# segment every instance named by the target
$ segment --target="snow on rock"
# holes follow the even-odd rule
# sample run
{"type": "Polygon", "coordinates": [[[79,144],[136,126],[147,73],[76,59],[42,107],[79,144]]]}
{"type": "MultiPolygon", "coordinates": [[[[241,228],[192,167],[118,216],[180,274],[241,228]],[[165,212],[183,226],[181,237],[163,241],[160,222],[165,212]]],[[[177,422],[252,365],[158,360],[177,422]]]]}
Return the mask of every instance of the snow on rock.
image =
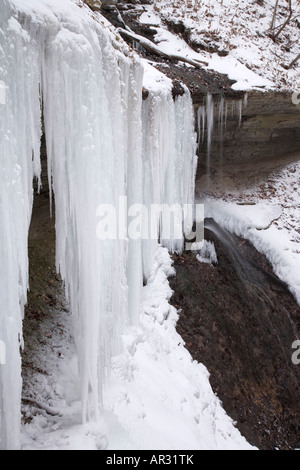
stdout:
{"type": "MultiPolygon", "coordinates": [[[[274,0],[267,0],[260,2],[249,2],[245,0],[217,0],[213,2],[209,0],[198,1],[188,0],[157,0],[154,5],[145,6],[145,11],[141,18],[142,23],[153,26],[156,32],[155,40],[158,46],[170,54],[174,53],[194,59],[208,62],[208,68],[227,75],[237,82],[232,87],[237,90],[264,89],[280,88],[297,89],[300,81],[299,63],[288,70],[284,67],[292,63],[300,51],[299,46],[299,28],[297,20],[300,10],[299,2],[293,2],[293,18],[281,34],[279,40],[275,43],[270,36],[270,27],[274,10],[274,0]],[[171,33],[164,24],[165,21],[185,27],[190,44],[194,44],[197,53],[178,35],[171,33]]],[[[275,27],[279,26],[289,17],[288,4],[285,0],[279,0],[275,27]]]]}
{"type": "MultiPolygon", "coordinates": [[[[211,264],[215,265],[218,264],[218,260],[216,251],[214,243],[204,240],[203,246],[199,248],[198,253],[196,257],[199,262],[202,263],[211,264]]],[[[193,250],[194,252],[194,247],[193,250]]]]}
{"type": "Polygon", "coordinates": [[[139,328],[126,330],[124,338],[125,346],[124,354],[113,359],[112,373],[106,392],[110,406],[111,429],[108,429],[108,449],[119,449],[120,442],[115,436],[123,436],[120,449],[168,449],[172,450],[205,449],[247,449],[251,448],[233,425],[212,390],[208,380],[209,375],[205,367],[193,360],[175,328],[178,317],[176,310],[167,303],[172,294],[167,278],[173,271],[170,256],[165,248],[159,248],[148,283],[144,290],[144,315],[139,328]]]}

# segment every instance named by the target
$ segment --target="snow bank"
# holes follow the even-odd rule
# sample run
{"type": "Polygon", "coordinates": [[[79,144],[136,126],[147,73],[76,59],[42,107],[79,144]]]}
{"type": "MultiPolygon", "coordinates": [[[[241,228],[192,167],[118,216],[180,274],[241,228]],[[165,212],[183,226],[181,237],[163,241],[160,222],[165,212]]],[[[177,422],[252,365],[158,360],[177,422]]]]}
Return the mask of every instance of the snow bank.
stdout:
{"type": "Polygon", "coordinates": [[[211,389],[208,371],[204,366],[194,361],[184,346],[183,340],[176,331],[177,311],[168,303],[172,293],[167,278],[175,274],[167,248],[158,247],[147,285],[143,289],[143,315],[139,325],[126,328],[123,335],[124,351],[112,359],[110,376],[104,387],[102,420],[98,423],[88,423],[80,426],[75,418],[80,414],[75,392],[69,388],[74,379],[74,361],[68,360],[62,372],[62,376],[55,377],[56,383],[68,384],[66,396],[69,407],[62,401],[54,405],[63,415],[63,419],[53,418],[48,424],[43,416],[34,417],[33,422],[25,427],[23,439],[23,448],[27,450],[76,450],[80,449],[95,450],[251,450],[250,446],[234,426],[232,421],[226,414],[219,400],[211,389]]]}
{"type": "Polygon", "coordinates": [[[300,221],[299,198],[300,162],[288,165],[280,171],[270,175],[270,187],[268,182],[260,187],[255,187],[245,192],[244,196],[246,204],[238,206],[235,201],[218,201],[211,199],[205,203],[205,217],[212,217],[221,225],[237,235],[249,240],[259,252],[264,253],[272,265],[277,276],[288,285],[296,300],[300,305],[300,282],[299,278],[300,256],[299,245],[300,241],[299,230],[300,221]],[[262,202],[261,191],[265,200],[268,192],[268,199],[262,202]],[[251,200],[251,205],[247,205],[247,199],[251,200]]]}
{"type": "MultiPolygon", "coordinates": [[[[283,66],[288,66],[300,52],[299,45],[299,31],[297,23],[297,17],[300,11],[299,2],[293,2],[293,19],[283,32],[276,43],[270,37],[269,32],[275,5],[274,0],[265,0],[261,5],[257,2],[249,2],[245,0],[217,0],[213,2],[209,0],[198,1],[176,0],[157,0],[154,5],[145,6],[146,11],[142,15],[139,21],[154,28],[156,32],[155,41],[159,48],[170,54],[176,54],[196,60],[201,60],[208,63],[208,69],[227,74],[229,78],[237,82],[232,87],[237,90],[266,89],[280,88],[285,89],[297,89],[300,76],[298,65],[288,70],[283,66]],[[166,20],[175,24],[183,24],[190,39],[190,43],[199,44],[199,53],[195,52],[181,37],[170,32],[164,25],[166,20]],[[227,52],[227,57],[220,57],[216,51],[227,52]],[[210,48],[215,52],[207,52],[210,48]]],[[[286,0],[280,0],[278,6],[278,14],[276,20],[276,27],[280,26],[288,16],[288,6],[286,0]]]]}
{"type": "Polygon", "coordinates": [[[218,399],[214,394],[209,383],[209,375],[206,368],[192,359],[176,329],[178,315],[175,309],[168,302],[172,294],[167,277],[173,274],[172,262],[166,249],[159,247],[148,283],[143,292],[143,303],[144,315],[140,327],[126,331],[124,336],[125,350],[123,355],[114,358],[111,377],[106,391],[107,401],[110,405],[111,426],[115,426],[114,433],[108,430],[108,449],[120,449],[120,440],[116,440],[115,436],[123,436],[122,449],[212,450],[247,449],[251,448],[233,425],[232,420],[227,416],[218,399]],[[117,417],[117,422],[112,417],[117,417]]]}

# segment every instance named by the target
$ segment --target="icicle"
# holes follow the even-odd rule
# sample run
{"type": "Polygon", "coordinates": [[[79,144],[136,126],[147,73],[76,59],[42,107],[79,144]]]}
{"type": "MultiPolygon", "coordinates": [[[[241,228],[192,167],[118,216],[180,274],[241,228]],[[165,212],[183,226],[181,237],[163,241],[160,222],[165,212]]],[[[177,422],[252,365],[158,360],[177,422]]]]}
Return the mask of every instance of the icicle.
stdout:
{"type": "Polygon", "coordinates": [[[208,94],[207,97],[206,109],[207,117],[207,149],[208,159],[210,159],[211,146],[213,129],[214,127],[214,103],[213,98],[211,94],[208,94]]]}
{"type": "Polygon", "coordinates": [[[242,116],[243,104],[243,100],[239,100],[238,105],[238,122],[239,127],[241,127],[242,121],[242,116]]]}
{"type": "Polygon", "coordinates": [[[40,121],[40,70],[43,78],[42,86],[49,175],[55,196],[57,249],[56,256],[57,267],[63,278],[73,317],[81,386],[82,420],[100,419],[103,383],[112,356],[122,351],[122,335],[128,324],[138,324],[141,306],[142,274],[147,274],[160,240],[172,251],[180,251],[183,246],[183,234],[191,230],[191,221],[178,221],[169,239],[163,237],[167,218],[158,213],[157,231],[146,250],[142,240],[119,236],[130,222],[126,210],[143,203],[150,208],[152,204],[178,205],[193,204],[196,163],[196,141],[193,105],[189,92],[173,101],[172,86],[163,89],[155,88],[142,106],[143,68],[139,58],[125,56],[114,48],[106,30],[87,15],[79,18],[82,10],[75,5],[46,21],[48,11],[41,7],[40,17],[30,18],[28,11],[20,16],[26,18],[26,31],[12,18],[8,3],[4,0],[0,20],[0,50],[4,52],[0,80],[7,84],[8,90],[6,104],[0,116],[0,151],[2,172],[0,176],[0,249],[1,253],[0,288],[2,307],[0,318],[0,338],[7,346],[8,366],[0,366],[0,448],[17,448],[20,416],[21,370],[19,348],[22,315],[28,284],[27,239],[33,200],[32,178],[39,173],[40,121]],[[113,217],[109,220],[110,230],[115,231],[115,237],[101,238],[99,224],[108,211],[113,217]],[[179,227],[179,237],[174,233],[179,227]]]}
{"type": "Polygon", "coordinates": [[[98,29],[95,37],[92,26],[79,39],[76,34],[66,30],[58,34],[48,49],[44,73],[45,124],[49,155],[56,203],[57,265],[67,286],[75,325],[75,338],[78,351],[82,390],[82,410],[83,422],[88,418],[88,408],[98,420],[104,371],[109,365],[109,358],[122,350],[121,336],[128,322],[137,322],[140,308],[139,291],[142,287],[142,267],[140,242],[119,239],[118,234],[121,227],[116,225],[115,239],[99,239],[96,230],[97,224],[103,215],[98,209],[107,205],[117,216],[120,199],[128,196],[128,206],[142,201],[141,123],[142,65],[116,53],[105,33],[98,29]]]}
{"type": "Polygon", "coordinates": [[[222,138],[224,131],[224,98],[225,97],[221,96],[219,104],[219,113],[218,122],[219,132],[222,138]]]}
{"type": "Polygon", "coordinates": [[[1,302],[0,319],[0,339],[6,350],[6,364],[0,364],[0,449],[19,449],[21,389],[21,362],[19,349],[22,344],[22,320],[27,296],[28,280],[28,268],[27,241],[33,202],[33,176],[40,177],[40,149],[41,119],[39,85],[40,77],[39,48],[34,38],[34,34],[30,36],[12,16],[12,9],[7,1],[3,0],[1,5],[0,28],[0,48],[1,58],[0,79],[5,85],[5,101],[0,106],[0,158],[1,162],[0,185],[0,295],[1,302]]]}
{"type": "Polygon", "coordinates": [[[205,106],[200,106],[198,109],[198,149],[200,146],[202,144],[205,138],[205,124],[206,124],[205,120],[206,114],[206,110],[205,106]]]}
{"type": "Polygon", "coordinates": [[[225,133],[227,128],[228,112],[228,104],[226,101],[225,106],[225,120],[224,118],[225,122],[224,124],[225,128],[225,133]]]}
{"type": "MultiPolygon", "coordinates": [[[[192,100],[187,89],[182,97],[177,97],[174,104],[171,92],[158,88],[151,92],[149,97],[143,104],[143,154],[144,176],[144,202],[150,215],[152,205],[156,204],[160,206],[166,204],[169,208],[176,205],[180,207],[177,230],[178,238],[172,232],[170,239],[164,239],[164,233],[168,222],[168,213],[165,217],[158,213],[157,226],[157,238],[161,237],[161,242],[171,251],[182,252],[184,240],[183,235],[191,230],[191,224],[184,225],[182,218],[182,209],[185,203],[193,205],[194,199],[194,190],[196,166],[196,142],[197,138],[194,130],[195,124],[192,100]]],[[[144,278],[148,278],[157,248],[158,240],[143,240],[143,249],[144,278]]]]}
{"type": "Polygon", "coordinates": [[[214,125],[214,102],[213,98],[211,94],[207,94],[206,104],[207,124],[207,176],[209,177],[210,173],[211,163],[211,151],[212,137],[214,125]]]}

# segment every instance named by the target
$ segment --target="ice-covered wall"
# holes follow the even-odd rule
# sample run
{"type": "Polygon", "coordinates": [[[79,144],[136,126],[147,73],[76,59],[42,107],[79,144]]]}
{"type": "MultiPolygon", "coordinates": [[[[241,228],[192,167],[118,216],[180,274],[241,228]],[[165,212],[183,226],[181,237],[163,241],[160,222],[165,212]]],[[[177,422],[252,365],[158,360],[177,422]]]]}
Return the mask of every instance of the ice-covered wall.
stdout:
{"type": "Polygon", "coordinates": [[[0,77],[5,86],[5,96],[0,105],[0,339],[6,346],[6,364],[0,364],[0,449],[18,449],[19,441],[21,386],[21,363],[19,349],[22,342],[22,318],[27,295],[28,277],[27,238],[29,228],[33,199],[32,179],[34,174],[39,175],[40,171],[39,154],[40,146],[41,122],[39,85],[40,81],[40,61],[39,46],[28,32],[24,30],[13,16],[9,2],[3,0],[1,4],[0,25],[0,77]]]}
{"type": "MultiPolygon", "coordinates": [[[[151,205],[166,205],[169,209],[176,204],[182,208],[186,205],[193,206],[194,199],[195,174],[197,165],[196,152],[196,144],[195,123],[192,100],[188,91],[182,96],[177,97],[174,103],[172,96],[172,82],[145,62],[145,69],[144,84],[149,92],[149,97],[143,103],[142,115],[143,127],[143,193],[144,203],[151,215],[151,205]]],[[[169,221],[168,212],[161,211],[158,215],[157,228],[157,240],[143,240],[143,266],[145,279],[150,274],[159,241],[171,251],[182,251],[184,246],[184,232],[187,236],[192,228],[190,221],[180,217],[171,224],[170,239],[164,239],[165,227],[169,228],[169,221]],[[176,222],[179,228],[177,237],[176,222]]]]}
{"type": "Polygon", "coordinates": [[[118,211],[120,198],[128,195],[128,203],[140,202],[142,197],[141,126],[142,68],[140,63],[134,59],[128,59],[114,50],[104,32],[90,29],[80,36],[75,32],[61,30],[49,46],[45,64],[43,93],[45,106],[44,116],[48,155],[49,172],[52,176],[56,205],[57,265],[65,281],[73,315],[81,378],[84,422],[92,414],[98,415],[105,369],[109,364],[109,358],[121,349],[121,335],[126,324],[137,317],[135,298],[139,300],[139,291],[142,286],[141,246],[126,239],[99,240],[96,228],[100,219],[99,206],[106,204],[118,211]],[[129,310],[128,299],[131,303],[129,310]]]}
{"type": "MultiPolygon", "coordinates": [[[[0,448],[17,448],[19,444],[21,373],[19,349],[22,327],[21,322],[28,284],[27,239],[32,207],[32,178],[40,173],[39,146],[41,129],[40,91],[42,95],[49,171],[55,197],[57,242],[57,266],[64,280],[74,320],[75,339],[78,351],[82,398],[82,420],[99,419],[102,396],[102,384],[109,369],[110,357],[122,350],[122,334],[126,325],[138,323],[141,307],[141,290],[155,253],[140,239],[100,239],[97,228],[104,205],[115,208],[118,216],[121,200],[129,207],[144,203],[148,208],[152,203],[181,204],[193,202],[195,163],[195,141],[193,108],[188,92],[174,103],[170,88],[152,88],[146,102],[142,105],[143,67],[141,62],[124,47],[126,54],[120,52],[114,33],[108,33],[101,23],[93,20],[85,9],[81,9],[69,0],[42,0],[35,2],[28,0],[4,0],[1,10],[0,29],[0,77],[7,85],[7,103],[1,106],[0,125],[1,172],[0,201],[0,248],[1,252],[0,283],[1,306],[0,315],[0,339],[6,342],[8,360],[5,366],[0,366],[0,448]]],[[[172,250],[182,248],[183,238],[182,233],[178,241],[166,240],[165,244],[172,250]]],[[[117,233],[128,220],[116,218],[117,233]]],[[[152,240],[152,248],[157,248],[158,240],[152,240]]]]}

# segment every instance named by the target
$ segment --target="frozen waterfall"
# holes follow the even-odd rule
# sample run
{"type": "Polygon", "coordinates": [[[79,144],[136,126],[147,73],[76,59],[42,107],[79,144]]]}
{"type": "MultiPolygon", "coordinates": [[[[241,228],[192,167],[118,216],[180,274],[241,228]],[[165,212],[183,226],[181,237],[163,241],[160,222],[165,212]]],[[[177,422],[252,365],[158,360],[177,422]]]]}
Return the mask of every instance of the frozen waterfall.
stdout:
{"type": "MultiPolygon", "coordinates": [[[[0,246],[1,254],[0,277],[0,337],[7,349],[7,363],[0,366],[0,448],[19,448],[21,381],[21,365],[19,349],[22,344],[22,319],[28,284],[27,240],[33,201],[33,177],[40,174],[39,150],[41,133],[41,100],[43,108],[49,172],[55,198],[57,243],[57,267],[63,278],[73,317],[81,384],[82,420],[99,419],[102,399],[102,386],[109,369],[111,356],[122,350],[122,334],[127,324],[138,324],[141,308],[141,289],[150,269],[165,224],[164,215],[158,215],[157,240],[129,239],[129,236],[100,239],[96,224],[104,217],[103,207],[116,209],[116,233],[123,233],[131,218],[125,218],[120,201],[130,210],[135,205],[143,205],[148,208],[153,204],[193,204],[196,157],[193,107],[188,91],[173,102],[170,83],[162,88],[149,86],[149,97],[142,103],[143,64],[125,45],[119,45],[114,35],[69,0],[52,2],[58,8],[50,10],[46,0],[32,6],[29,0],[2,0],[0,23],[0,52],[1,56],[0,79],[6,86],[6,104],[0,104],[0,156],[1,160],[0,209],[0,246]]],[[[181,221],[181,238],[161,241],[171,250],[182,250],[183,234],[191,228],[191,220],[181,221]]]]}

